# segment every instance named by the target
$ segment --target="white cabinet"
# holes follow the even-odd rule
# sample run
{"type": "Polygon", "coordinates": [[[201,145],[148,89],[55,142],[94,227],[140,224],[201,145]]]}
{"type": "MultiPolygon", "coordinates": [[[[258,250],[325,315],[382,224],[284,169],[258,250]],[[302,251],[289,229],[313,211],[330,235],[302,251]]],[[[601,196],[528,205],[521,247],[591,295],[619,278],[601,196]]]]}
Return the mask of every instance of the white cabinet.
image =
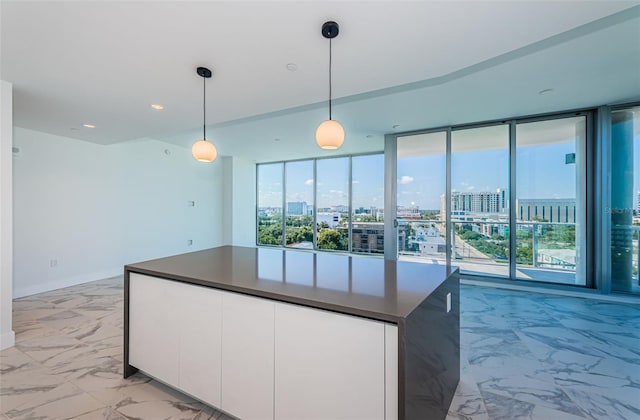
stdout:
{"type": "Polygon", "coordinates": [[[138,368],[169,384],[177,384],[179,375],[179,353],[180,349],[177,337],[181,329],[180,321],[175,317],[172,310],[168,310],[175,301],[172,297],[169,282],[131,272],[130,276],[129,303],[129,363],[138,368]]]}
{"type": "Polygon", "coordinates": [[[221,409],[244,420],[273,419],[274,344],[274,301],[250,297],[232,293],[224,293],[223,299],[222,360],[222,396],[221,409]]]}
{"type": "Polygon", "coordinates": [[[208,288],[131,273],[130,277],[129,342],[129,363],[152,376],[212,405],[220,406],[221,381],[221,311],[222,307],[221,292],[208,288]]]}
{"type": "Polygon", "coordinates": [[[170,310],[181,319],[179,338],[180,347],[179,368],[179,388],[204,402],[219,407],[221,399],[221,341],[222,319],[222,293],[214,289],[181,283],[177,283],[180,289],[175,290],[175,297],[177,304],[170,310]]]}
{"type": "Polygon", "coordinates": [[[130,272],[129,291],[129,364],[178,389],[244,420],[299,420],[308,419],[355,420],[396,419],[398,410],[398,326],[381,322],[188,284],[130,272]]]}
{"type": "Polygon", "coordinates": [[[275,310],[275,418],[279,420],[326,419],[361,419],[365,420],[384,419],[385,411],[385,323],[292,305],[277,303],[275,310]]]}

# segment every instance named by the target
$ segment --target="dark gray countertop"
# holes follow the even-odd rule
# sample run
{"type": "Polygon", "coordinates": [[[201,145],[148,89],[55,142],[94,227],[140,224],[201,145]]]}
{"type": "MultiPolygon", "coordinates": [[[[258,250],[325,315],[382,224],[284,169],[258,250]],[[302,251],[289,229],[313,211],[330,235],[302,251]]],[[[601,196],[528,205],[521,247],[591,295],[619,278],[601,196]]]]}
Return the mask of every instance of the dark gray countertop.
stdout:
{"type": "Polygon", "coordinates": [[[405,318],[440,285],[450,276],[458,273],[457,267],[400,261],[390,261],[375,257],[361,256],[352,256],[275,248],[260,248],[229,246],[215,248],[127,265],[124,271],[151,275],[168,279],[323,309],[395,323],[405,318]]]}

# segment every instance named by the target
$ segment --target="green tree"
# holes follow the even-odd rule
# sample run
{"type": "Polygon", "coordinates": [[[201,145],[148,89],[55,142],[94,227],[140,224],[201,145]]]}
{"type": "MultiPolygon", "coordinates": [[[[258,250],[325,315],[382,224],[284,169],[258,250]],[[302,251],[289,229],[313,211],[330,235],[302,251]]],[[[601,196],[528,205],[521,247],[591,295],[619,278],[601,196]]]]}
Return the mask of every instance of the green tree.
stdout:
{"type": "Polygon", "coordinates": [[[340,233],[334,230],[325,229],[318,234],[317,246],[321,249],[334,250],[345,250],[342,237],[340,233]]]}

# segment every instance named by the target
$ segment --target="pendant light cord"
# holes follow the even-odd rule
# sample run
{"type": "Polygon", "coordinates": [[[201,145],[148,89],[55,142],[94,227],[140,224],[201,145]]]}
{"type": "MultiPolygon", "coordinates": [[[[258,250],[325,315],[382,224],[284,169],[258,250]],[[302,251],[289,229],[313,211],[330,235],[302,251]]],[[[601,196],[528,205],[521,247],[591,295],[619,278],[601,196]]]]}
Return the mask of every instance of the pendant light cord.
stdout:
{"type": "Polygon", "coordinates": [[[206,140],[206,78],[202,76],[203,80],[203,139],[206,140]]]}
{"type": "Polygon", "coordinates": [[[333,119],[332,118],[332,40],[333,39],[329,38],[330,47],[329,56],[329,120],[333,119]]]}

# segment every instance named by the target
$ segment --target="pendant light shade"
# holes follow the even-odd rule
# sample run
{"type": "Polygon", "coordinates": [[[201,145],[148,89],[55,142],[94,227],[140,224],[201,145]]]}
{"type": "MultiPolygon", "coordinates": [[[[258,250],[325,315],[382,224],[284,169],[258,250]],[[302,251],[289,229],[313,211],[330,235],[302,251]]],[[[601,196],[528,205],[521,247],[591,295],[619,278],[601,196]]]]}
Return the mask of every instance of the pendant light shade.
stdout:
{"type": "Polygon", "coordinates": [[[201,139],[194,143],[192,147],[192,154],[195,159],[202,162],[211,162],[215,160],[217,156],[217,149],[213,143],[204,139],[201,139]]]}
{"type": "Polygon", "coordinates": [[[315,134],[317,144],[323,149],[332,150],[338,149],[343,144],[345,136],[344,127],[337,121],[329,119],[322,122],[318,127],[315,134]]]}
{"type": "Polygon", "coordinates": [[[203,78],[203,138],[194,143],[192,147],[192,155],[197,161],[206,162],[213,162],[217,156],[217,150],[214,144],[206,139],[206,79],[212,77],[212,71],[204,67],[197,67],[197,74],[203,78]]]}
{"type": "Polygon", "coordinates": [[[339,26],[336,22],[328,21],[323,24],[321,32],[323,36],[329,40],[329,119],[324,121],[317,127],[315,135],[316,141],[321,148],[329,150],[335,150],[342,146],[345,137],[345,133],[344,129],[340,123],[332,119],[332,82],[331,78],[332,74],[332,53],[331,40],[337,36],[339,32],[339,26]]]}

